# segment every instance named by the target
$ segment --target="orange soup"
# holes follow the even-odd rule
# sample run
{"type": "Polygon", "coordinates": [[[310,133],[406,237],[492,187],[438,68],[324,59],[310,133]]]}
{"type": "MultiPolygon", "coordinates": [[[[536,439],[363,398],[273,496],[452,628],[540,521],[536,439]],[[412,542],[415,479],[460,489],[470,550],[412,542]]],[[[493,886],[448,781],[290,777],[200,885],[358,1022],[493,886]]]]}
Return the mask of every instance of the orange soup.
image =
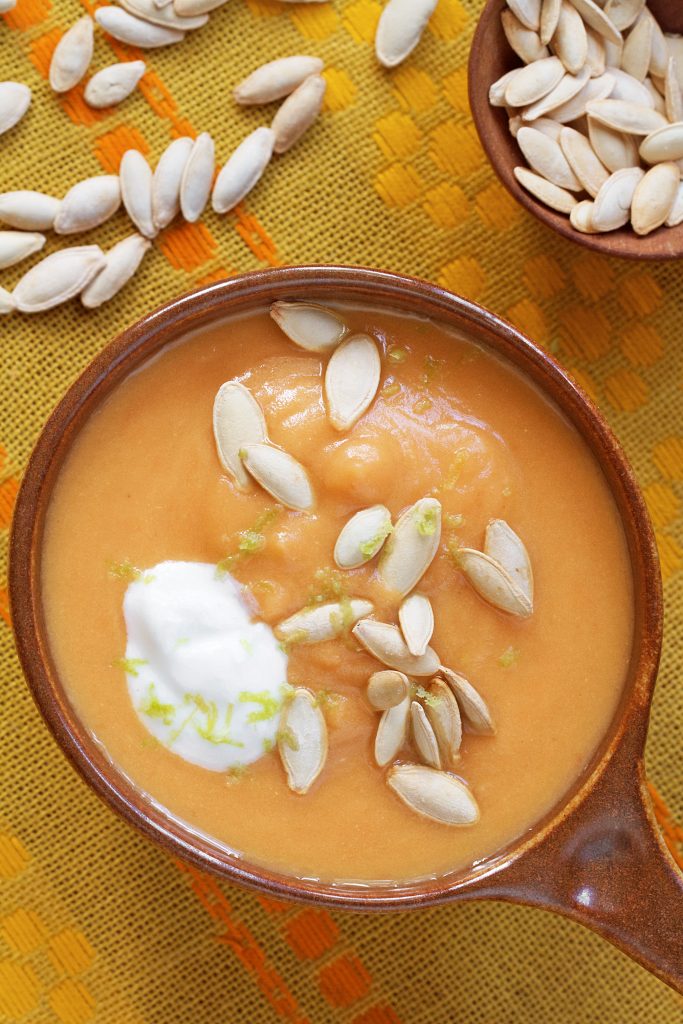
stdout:
{"type": "MultiPolygon", "coordinates": [[[[264,310],[194,330],[119,384],[82,430],[61,470],[48,510],[42,564],[44,609],[55,664],[80,717],[122,772],[171,814],[250,860],[307,879],[401,881],[458,870],[490,856],[524,833],[559,802],[588,764],[616,712],[630,656],[633,599],[630,566],[620,519],[600,469],[572,425],[514,368],[439,323],[374,309],[334,307],[347,329],[343,351],[307,351],[293,343],[264,310]],[[134,695],[148,658],[131,656],[133,602],[152,604],[154,567],[164,579],[163,563],[200,565],[207,587],[226,585],[219,600],[249,603],[244,627],[268,638],[270,659],[244,670],[239,699],[218,722],[213,697],[191,695],[185,718],[148,680],[144,707],[134,695]],[[246,487],[220,462],[212,427],[214,399],[226,381],[261,410],[266,438],[238,437],[232,455],[246,470],[246,487]],[[229,733],[244,700],[253,701],[245,721],[257,722],[264,745],[246,766],[239,764],[239,733],[229,733]],[[340,556],[339,535],[357,513],[379,507],[363,543],[363,516],[343,535],[361,551],[357,559],[340,556]],[[318,638],[306,633],[310,611],[337,608],[318,638]],[[435,806],[452,792],[467,805],[453,824],[435,806]],[[273,665],[285,680],[280,705],[262,687],[273,665]],[[392,656],[371,654],[377,622],[383,623],[392,656]],[[316,766],[305,765],[311,729],[324,732],[316,766]],[[216,763],[206,764],[181,745],[201,740],[216,763]],[[400,792],[404,769],[418,765],[414,792],[400,792]],[[358,334],[370,336],[357,356],[347,345],[358,334]],[[378,671],[392,671],[388,686],[367,681],[378,671]],[[303,697],[305,721],[294,720],[295,694],[303,697]],[[350,387],[361,403],[347,420],[350,387]],[[408,709],[394,736],[399,698],[408,709]],[[377,758],[377,733],[382,727],[385,756],[377,758]],[[284,502],[272,482],[289,487],[284,502]],[[293,628],[279,626],[302,611],[293,628]],[[270,466],[285,452],[291,463],[270,466]],[[341,371],[332,382],[331,358],[341,371]]],[[[173,652],[189,641],[178,624],[173,652]]],[[[223,615],[207,596],[206,617],[223,615]]],[[[185,668],[204,678],[199,659],[185,668]]],[[[180,597],[195,601],[181,579],[180,597]]]]}

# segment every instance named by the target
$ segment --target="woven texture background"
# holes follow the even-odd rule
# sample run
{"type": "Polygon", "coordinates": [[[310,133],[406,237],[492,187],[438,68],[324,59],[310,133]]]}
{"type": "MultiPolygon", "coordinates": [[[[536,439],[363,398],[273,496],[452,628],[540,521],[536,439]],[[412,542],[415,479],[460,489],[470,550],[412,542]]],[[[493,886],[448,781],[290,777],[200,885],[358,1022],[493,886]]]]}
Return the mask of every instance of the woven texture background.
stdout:
{"type": "MultiPolygon", "coordinates": [[[[680,266],[627,264],[590,255],[554,236],[513,204],[487,166],[468,112],[466,57],[479,5],[478,0],[441,0],[420,48],[400,69],[388,74],[376,65],[371,44],[380,6],[376,0],[338,0],[322,5],[282,5],[272,0],[232,0],[199,32],[175,47],[149,52],[140,91],[118,109],[96,114],[83,105],[81,88],[58,100],[45,84],[50,55],[60,32],[84,12],[77,0],[19,0],[16,10],[0,19],[0,78],[26,81],[35,95],[25,122],[0,140],[0,190],[31,187],[60,195],[80,177],[117,169],[121,152],[136,145],[155,161],[174,134],[209,129],[216,139],[219,159],[271,112],[233,108],[230,87],[253,66],[279,55],[306,51],[324,57],[329,85],[325,113],[300,145],[275,163],[237,214],[169,228],[156,242],[133,283],[103,309],[87,314],[75,303],[45,315],[0,319],[0,570],[4,579],[8,527],[21,469],[44,420],[71,380],[112,336],[143,312],[203,282],[261,266],[306,262],[363,263],[425,276],[493,308],[553,350],[604,409],[636,467],[657,529],[666,587],[667,634],[646,759],[659,817],[671,850],[681,861],[683,685],[679,671],[683,646],[683,338],[683,285],[680,266]]],[[[40,721],[23,682],[13,649],[4,584],[0,582],[0,920],[0,1020],[70,1024],[183,1024],[199,1022],[378,1024],[584,1024],[673,1024],[683,1019],[683,1003],[671,991],[596,936],[555,916],[512,906],[479,904],[380,918],[296,908],[233,889],[171,860],[107,811],[69,768],[40,721]]],[[[95,67],[134,53],[97,33],[95,67]]],[[[107,246],[131,230],[121,212],[92,237],[107,246]]],[[[25,266],[0,272],[0,283],[12,288],[25,266]]]]}

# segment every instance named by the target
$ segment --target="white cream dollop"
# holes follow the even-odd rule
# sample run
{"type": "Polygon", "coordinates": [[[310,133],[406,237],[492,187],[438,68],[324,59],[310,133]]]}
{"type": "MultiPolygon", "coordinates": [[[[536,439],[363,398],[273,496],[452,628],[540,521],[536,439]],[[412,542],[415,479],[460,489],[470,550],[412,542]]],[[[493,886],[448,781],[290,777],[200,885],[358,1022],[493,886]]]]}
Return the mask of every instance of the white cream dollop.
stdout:
{"type": "Polygon", "coordinates": [[[267,623],[253,621],[239,585],[229,574],[219,574],[213,564],[165,561],[150,569],[126,589],[123,606],[127,632],[126,669],[130,699],[142,723],[155,738],[185,760],[216,772],[253,763],[275,744],[287,676],[287,659],[267,623]]]}

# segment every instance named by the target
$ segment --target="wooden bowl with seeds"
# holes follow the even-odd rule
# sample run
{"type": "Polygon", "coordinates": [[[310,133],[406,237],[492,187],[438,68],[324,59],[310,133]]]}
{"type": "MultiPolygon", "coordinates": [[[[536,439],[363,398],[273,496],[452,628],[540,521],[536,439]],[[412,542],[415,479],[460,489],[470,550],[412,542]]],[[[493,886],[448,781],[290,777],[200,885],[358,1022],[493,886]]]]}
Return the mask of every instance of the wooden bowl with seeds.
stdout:
{"type": "MultiPolygon", "coordinates": [[[[24,471],[11,536],[9,586],[18,651],[29,686],[47,725],[79,774],[115,812],[166,850],[228,880],[275,896],[337,908],[365,910],[420,908],[455,900],[498,899],[554,910],[598,932],[682,992],[683,936],[679,924],[683,881],[659,834],[645,784],[643,754],[662,637],[661,584],[655,542],[646,507],[624,454],[599,412],[548,354],[487,310],[423,280],[362,268],[312,266],[258,271],[215,284],[162,306],[117,337],[95,359],[54,410],[24,471]],[[123,747],[114,758],[101,730],[91,730],[59,667],[55,634],[50,632],[46,554],[63,468],[78,457],[79,446],[95,437],[95,461],[89,465],[100,484],[113,487],[112,514],[127,524],[141,520],[121,515],[122,490],[133,491],[129,447],[117,432],[92,433],[97,420],[127,385],[142,387],[143,398],[126,407],[136,437],[141,436],[144,396],[150,396],[143,375],[184,350],[176,342],[191,332],[218,332],[224,339],[226,318],[234,317],[232,326],[277,304],[334,304],[349,309],[372,309],[372,324],[393,316],[412,322],[418,337],[445,331],[443,374],[455,373],[459,388],[469,372],[474,394],[497,361],[510,388],[513,381],[537,395],[539,409],[549,409],[569,437],[571,468],[588,462],[608,501],[610,524],[620,523],[619,558],[625,575],[614,576],[618,593],[629,597],[620,647],[619,684],[583,769],[537,819],[494,850],[459,867],[399,875],[304,874],[236,852],[234,844],[191,824],[198,785],[211,786],[206,775],[216,776],[220,786],[217,818],[226,819],[226,801],[247,825],[254,818],[254,804],[244,813],[245,794],[216,772],[192,778],[184,811],[175,813],[123,769],[123,747]],[[114,438],[114,459],[102,455],[102,438],[114,438]],[[457,359],[460,345],[477,346],[467,361],[457,359]],[[123,490],[115,476],[114,461],[120,462],[127,486],[123,490]]],[[[373,680],[368,716],[381,711],[386,728],[376,730],[376,772],[385,769],[388,798],[394,802],[383,804],[384,812],[399,815],[401,843],[423,854],[423,847],[405,844],[406,829],[421,828],[424,843],[442,835],[449,857],[456,839],[449,829],[480,825],[467,785],[469,749],[478,744],[484,758],[507,732],[506,719],[493,722],[485,700],[460,672],[440,664],[433,648],[426,645],[432,629],[430,610],[425,603],[428,575],[420,583],[421,596],[405,604],[400,622],[410,647],[401,640],[398,626],[362,618],[352,632],[359,645],[353,657],[364,658],[376,647],[381,655],[372,665],[385,670],[373,680]],[[423,764],[396,763],[394,759],[408,724],[418,745],[423,764]],[[447,747],[464,771],[441,771],[432,767],[447,747]],[[408,817],[422,805],[432,821],[408,817]],[[407,674],[426,684],[408,688],[407,674]],[[434,822],[435,805],[444,813],[434,822]]],[[[287,801],[292,815],[315,802],[315,825],[272,833],[278,853],[285,842],[303,843],[307,849],[321,830],[322,796],[334,781],[322,765],[328,752],[321,705],[299,687],[286,711],[287,735],[278,744],[316,730],[325,736],[315,749],[292,742],[286,760],[289,794],[281,781],[275,788],[271,816],[287,801]]],[[[586,615],[588,597],[572,576],[580,607],[561,639],[570,644],[567,715],[578,716],[582,672],[576,670],[578,625],[587,638],[587,658],[596,661],[595,617],[607,632],[607,618],[598,598],[586,615]]],[[[569,612],[566,589],[552,585],[566,568],[573,573],[581,537],[575,538],[569,559],[558,545],[554,519],[547,542],[550,562],[539,573],[534,598],[547,608],[552,595],[561,625],[569,612]]],[[[211,401],[219,386],[213,378],[208,402],[187,399],[189,376],[168,370],[168,386],[176,390],[181,408],[172,402],[160,402],[183,430],[204,404],[206,421],[197,428],[198,448],[209,442],[211,401]]],[[[518,771],[510,771],[496,799],[530,792],[552,770],[546,759],[533,778],[529,777],[529,715],[522,714],[524,760],[518,771]]],[[[467,632],[462,602],[471,601],[477,615],[482,611],[468,584],[448,576],[449,583],[430,593],[458,592],[458,617],[448,616],[448,629],[438,628],[431,643],[445,651],[449,637],[467,632]]],[[[488,553],[459,546],[459,554],[488,564],[519,540],[502,519],[490,519],[484,544],[488,553]]],[[[211,489],[204,486],[194,443],[188,445],[191,470],[181,476],[189,489],[191,476],[198,476],[201,494],[188,517],[188,536],[194,537],[211,489]]],[[[155,488],[148,488],[147,466],[153,466],[163,479],[158,446],[166,438],[168,456],[173,464],[182,456],[172,431],[159,431],[154,457],[144,462],[142,488],[158,507],[155,488]]],[[[101,725],[131,748],[121,717],[112,711],[110,677],[101,725]]],[[[89,615],[93,605],[84,597],[80,575],[70,571],[52,578],[76,594],[89,615]]],[[[361,821],[363,843],[347,842],[351,853],[365,847],[373,827],[386,837],[386,817],[361,821]]],[[[351,828],[343,799],[332,800],[327,807],[329,821],[351,828]]],[[[554,616],[527,617],[530,608],[517,609],[517,636],[554,616]]],[[[428,546],[434,533],[429,505],[415,522],[422,541],[428,546]]],[[[572,723],[554,718],[544,737],[554,748],[572,723]]],[[[79,549],[88,549],[71,516],[56,516],[79,549]]],[[[578,476],[562,463],[555,487],[570,486],[575,494],[578,476]]],[[[236,331],[227,332],[230,354],[211,340],[216,360],[234,359],[236,331]]],[[[596,720],[596,689],[594,678],[583,701],[591,724],[596,720]]],[[[491,629],[498,622],[507,639],[510,621],[502,611],[485,610],[491,629]]],[[[155,578],[139,570],[130,586],[151,594],[155,578]]],[[[518,704],[532,677],[532,658],[519,679],[518,704]]],[[[341,797],[348,796],[350,769],[347,758],[340,773],[341,797]]],[[[111,532],[102,506],[96,526],[109,545],[111,532]]],[[[523,544],[517,573],[531,588],[523,544]]],[[[246,339],[244,359],[253,366],[255,334],[246,339]]],[[[175,771],[176,751],[161,750],[167,769],[175,771]]],[[[152,710],[162,726],[168,707],[157,700],[152,710]]],[[[185,368],[204,365],[192,347],[185,368]]],[[[497,689],[511,690],[513,678],[499,676],[497,689]]],[[[79,641],[65,621],[58,635],[79,641]]],[[[588,579],[585,588],[594,599],[599,580],[588,579]]],[[[340,748],[334,732],[329,741],[329,758],[340,748]]],[[[90,572],[95,589],[107,571],[90,572]]],[[[153,544],[163,520],[152,519],[153,544]]],[[[215,491],[218,487],[218,470],[209,459],[215,491]]],[[[213,587],[218,565],[206,565],[213,587]]],[[[486,794],[482,793],[481,822],[486,822],[486,794]]],[[[137,531],[126,528],[125,542],[135,541],[137,531]]],[[[612,570],[603,558],[597,578],[612,570]]],[[[544,452],[549,447],[547,433],[539,429],[544,452]]],[[[91,673],[80,696],[93,690],[91,673]]],[[[601,552],[589,551],[593,570],[601,552]]],[[[228,368],[221,362],[216,372],[219,381],[228,368]]],[[[286,435],[291,444],[294,435],[290,419],[286,435]]],[[[308,606],[309,617],[326,606],[308,606]]],[[[292,559],[285,561],[288,577],[293,573],[292,559]]],[[[403,592],[415,581],[399,580],[403,592]]],[[[536,672],[547,688],[547,672],[536,672]]]]}
{"type": "MultiPolygon", "coordinates": [[[[509,44],[501,24],[501,14],[509,7],[505,0],[488,0],[482,12],[474,34],[469,60],[468,77],[470,105],[480,140],[495,172],[505,187],[520,204],[542,222],[563,236],[592,251],[637,260],[671,260],[683,257],[683,221],[672,227],[661,226],[644,235],[637,235],[629,223],[615,230],[593,232],[574,228],[567,212],[559,212],[542,202],[523,187],[515,174],[515,168],[523,168],[521,179],[532,173],[509,126],[510,117],[521,111],[511,107],[491,106],[488,90],[506,73],[524,66],[509,44]]],[[[674,0],[650,0],[648,8],[665,33],[683,34],[683,7],[674,0]]],[[[589,194],[576,192],[578,201],[591,199],[589,194]]],[[[631,136],[636,142],[636,151],[644,136],[631,136]]],[[[568,127],[581,127],[581,122],[567,122],[568,127]]],[[[582,207],[574,215],[581,221],[582,207]]],[[[625,0],[612,0],[626,6],[625,0]]],[[[546,117],[552,120],[552,111],[546,117]]]]}

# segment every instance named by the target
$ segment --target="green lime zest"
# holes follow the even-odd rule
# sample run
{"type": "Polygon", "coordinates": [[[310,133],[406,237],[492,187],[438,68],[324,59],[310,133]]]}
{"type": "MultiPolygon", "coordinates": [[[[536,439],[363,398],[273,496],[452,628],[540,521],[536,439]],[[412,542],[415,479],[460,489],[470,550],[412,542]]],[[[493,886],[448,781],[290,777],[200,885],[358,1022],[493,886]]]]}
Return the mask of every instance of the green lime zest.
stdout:
{"type": "Polygon", "coordinates": [[[342,694],[324,689],[321,689],[315,694],[314,703],[322,710],[328,709],[333,709],[337,707],[347,699],[342,694]]]}
{"type": "Polygon", "coordinates": [[[252,656],[254,652],[253,645],[246,637],[240,637],[240,643],[242,647],[248,656],[252,656]]]}
{"type": "Polygon", "coordinates": [[[465,521],[464,515],[460,513],[452,514],[454,513],[450,513],[445,516],[446,525],[450,528],[457,529],[463,526],[465,521]]]}
{"type": "Polygon", "coordinates": [[[114,660],[111,667],[121,669],[128,675],[135,677],[139,676],[138,668],[147,665],[148,661],[144,659],[120,657],[114,660]]]}
{"type": "Polygon", "coordinates": [[[152,681],[148,686],[144,697],[138,708],[139,712],[150,718],[161,720],[163,724],[168,726],[172,724],[177,709],[173,704],[161,702],[157,697],[155,685],[152,681]]]}
{"type": "Polygon", "coordinates": [[[328,567],[317,569],[314,575],[314,585],[310,588],[307,606],[313,606],[344,598],[347,592],[344,577],[339,570],[328,567]]]}
{"type": "Polygon", "coordinates": [[[416,520],[416,525],[418,532],[421,536],[433,536],[436,532],[439,520],[438,510],[432,507],[418,513],[416,520]]]}
{"type": "Polygon", "coordinates": [[[370,559],[380,548],[393,529],[391,522],[388,520],[376,534],[370,539],[361,543],[359,548],[363,556],[370,559]]]}
{"type": "Polygon", "coordinates": [[[391,378],[388,377],[381,389],[381,394],[385,397],[389,398],[399,393],[401,390],[400,384],[391,378]]]}
{"type": "Polygon", "coordinates": [[[233,712],[233,704],[228,704],[226,708],[225,719],[222,730],[219,726],[219,718],[217,704],[213,701],[207,701],[198,694],[189,694],[184,698],[187,703],[193,702],[198,710],[206,716],[203,724],[195,722],[194,726],[198,735],[207,741],[215,745],[228,745],[240,748],[244,747],[243,743],[232,738],[229,733],[233,712]]]}
{"type": "Polygon", "coordinates": [[[216,571],[218,576],[231,572],[238,562],[263,550],[268,542],[264,531],[275,519],[282,510],[283,506],[278,504],[266,508],[256,519],[252,527],[238,532],[233,542],[235,550],[227,554],[216,566],[216,571]]]}
{"type": "Polygon", "coordinates": [[[442,487],[447,490],[452,489],[455,487],[459,479],[464,465],[468,459],[470,454],[467,449],[458,449],[450,466],[442,487]]]}
{"type": "Polygon", "coordinates": [[[278,744],[283,745],[294,751],[299,751],[299,744],[290,727],[284,727],[279,729],[277,735],[277,740],[278,744]]]}
{"type": "Polygon", "coordinates": [[[423,703],[430,707],[438,707],[442,702],[442,698],[432,694],[420,685],[415,685],[414,690],[414,696],[423,701],[423,703]]]}
{"type": "Polygon", "coordinates": [[[262,742],[263,753],[266,754],[271,753],[273,750],[275,745],[273,741],[269,738],[264,738],[262,742]]]}
{"type": "Polygon", "coordinates": [[[387,358],[392,362],[397,364],[404,363],[408,355],[408,350],[402,347],[394,346],[390,346],[387,352],[387,358]]]}
{"type": "Polygon", "coordinates": [[[226,770],[226,782],[230,785],[242,779],[248,773],[248,766],[243,764],[237,763],[226,770]]]}
{"type": "Polygon", "coordinates": [[[504,668],[508,668],[515,664],[518,660],[520,655],[520,651],[510,645],[501,655],[498,660],[500,666],[504,668]]]}
{"type": "Polygon", "coordinates": [[[240,703],[253,703],[259,705],[259,710],[249,711],[247,718],[247,723],[253,723],[270,720],[276,716],[280,710],[281,706],[281,701],[274,697],[267,691],[255,692],[241,691],[238,698],[240,703]]]}
{"type": "Polygon", "coordinates": [[[127,558],[118,563],[112,562],[108,562],[108,573],[111,578],[125,582],[132,582],[141,581],[147,584],[154,580],[154,576],[137,567],[127,558]]]}

